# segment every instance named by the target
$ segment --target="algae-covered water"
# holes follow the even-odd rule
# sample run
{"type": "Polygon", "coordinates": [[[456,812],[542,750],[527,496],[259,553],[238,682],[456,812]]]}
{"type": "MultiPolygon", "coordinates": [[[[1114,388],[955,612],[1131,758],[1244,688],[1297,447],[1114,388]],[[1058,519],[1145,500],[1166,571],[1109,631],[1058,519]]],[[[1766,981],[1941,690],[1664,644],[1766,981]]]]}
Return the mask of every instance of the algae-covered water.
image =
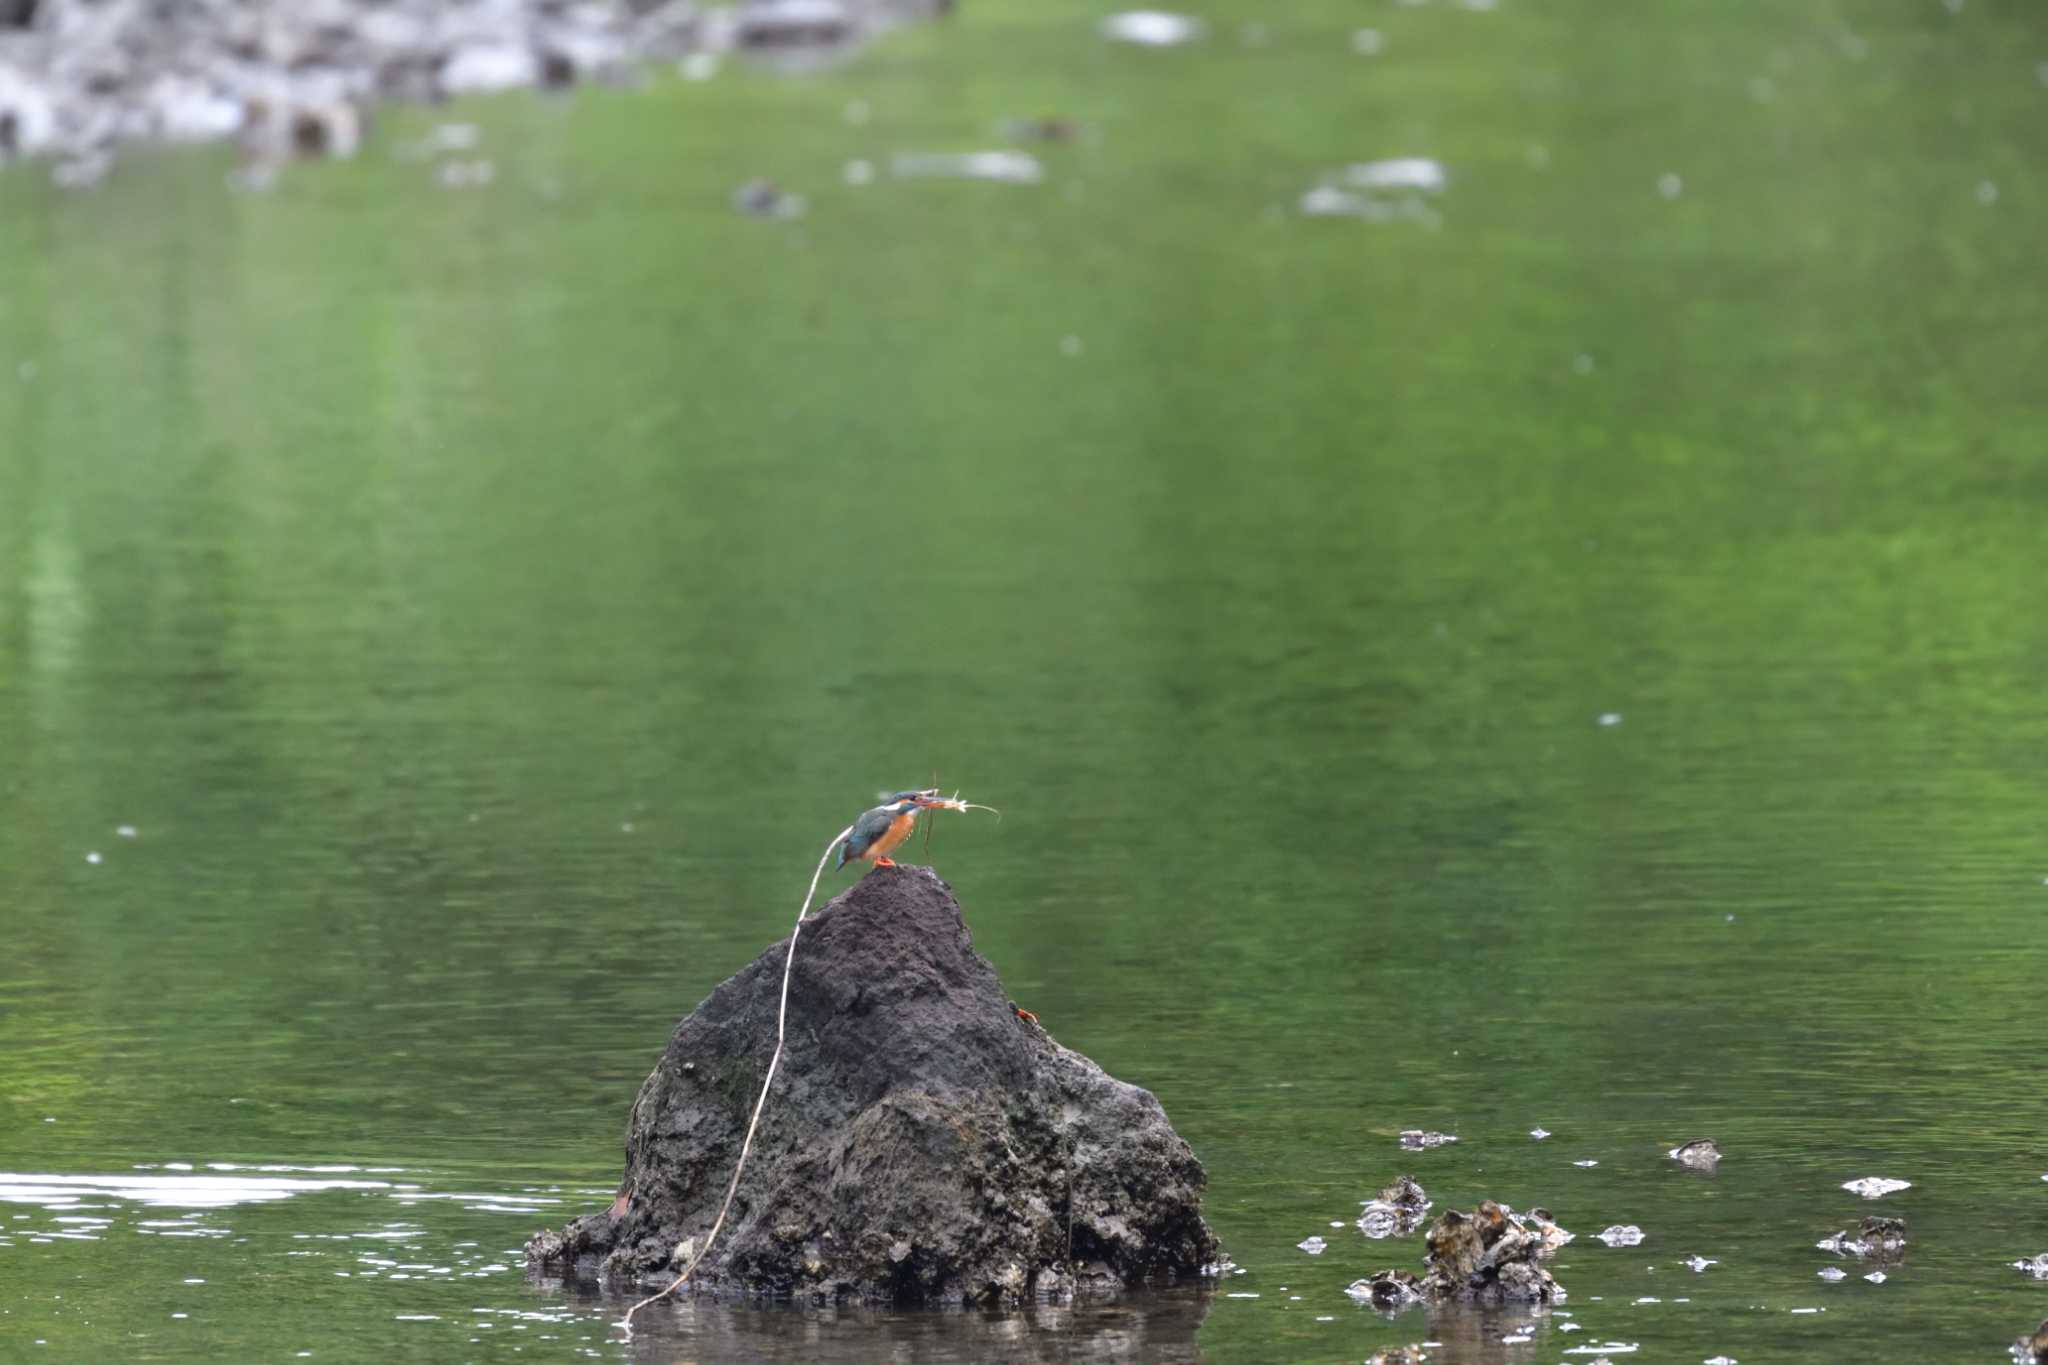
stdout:
{"type": "Polygon", "coordinates": [[[1989,1360],[2048,1311],[2048,1288],[2007,1265],[2048,1248],[2039,1012],[2048,911],[2048,275],[2048,32],[2029,0],[1352,5],[1212,11],[1201,41],[1159,50],[1109,43],[1083,3],[983,0],[801,80],[727,66],[714,80],[389,112],[357,161],[291,169],[268,195],[227,190],[228,151],[134,155],[88,195],[0,173],[0,1352],[11,1360],[1358,1360],[1384,1344],[1435,1340],[1435,1361],[1637,1361],[1989,1360]],[[1156,1092],[1211,1172],[1210,1216],[1241,1269],[1213,1291],[1003,1315],[683,1304],[620,1343],[617,1303],[527,1282],[515,1250],[529,1233],[610,1198],[627,1106],[676,1018],[788,926],[821,843],[873,797],[933,774],[1005,814],[946,820],[930,850],[1008,986],[1062,1041],[1156,1092]],[[1360,1201],[1408,1171],[1444,1206],[1543,1204],[1580,1237],[1557,1258],[1561,1312],[1377,1316],[1342,1288],[1422,1250],[1355,1230],[1360,1201]],[[1000,149],[1005,119],[1071,119],[1032,184],[896,176],[896,155],[1000,149]],[[1302,196],[1346,164],[1431,158],[1447,183],[1393,193],[1385,219],[1305,214],[1302,196]],[[495,177],[456,189],[393,150],[450,118],[477,122],[495,177]],[[1908,1253],[1876,1284],[1813,1245],[1873,1210],[1908,1220],[1908,1253]],[[748,217],[730,197],[755,176],[805,197],[802,217],[748,217]],[[1711,1177],[1664,1156],[1703,1135],[1727,1153],[1711,1177]],[[1912,1182],[1873,1205],[1840,1188],[1864,1175],[1912,1182]],[[1457,1145],[1404,1153],[1402,1128],[1455,1132],[1457,1145]]]}

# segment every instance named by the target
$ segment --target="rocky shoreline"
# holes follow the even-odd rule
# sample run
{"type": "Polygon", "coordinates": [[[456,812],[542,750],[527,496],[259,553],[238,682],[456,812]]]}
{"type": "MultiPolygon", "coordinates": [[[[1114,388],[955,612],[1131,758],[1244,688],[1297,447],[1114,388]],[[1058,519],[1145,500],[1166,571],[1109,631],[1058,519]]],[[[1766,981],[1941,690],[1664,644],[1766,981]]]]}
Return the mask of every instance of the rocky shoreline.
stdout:
{"type": "Polygon", "coordinates": [[[383,100],[434,102],[465,94],[521,88],[561,89],[639,79],[654,63],[679,62],[684,75],[702,80],[729,53],[800,66],[843,56],[880,28],[949,12],[952,0],[760,0],[718,8],[677,0],[287,0],[259,6],[235,0],[0,0],[0,162],[46,159],[57,184],[80,189],[104,177],[122,143],[239,141],[249,167],[272,167],[293,157],[351,155],[361,146],[371,109],[383,100]]]}

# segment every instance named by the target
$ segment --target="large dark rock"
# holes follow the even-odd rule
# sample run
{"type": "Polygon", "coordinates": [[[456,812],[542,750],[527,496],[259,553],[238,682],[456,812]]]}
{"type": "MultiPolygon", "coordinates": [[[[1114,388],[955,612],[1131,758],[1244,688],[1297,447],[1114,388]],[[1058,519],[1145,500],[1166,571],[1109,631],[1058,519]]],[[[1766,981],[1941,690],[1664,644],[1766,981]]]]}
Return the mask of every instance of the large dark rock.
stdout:
{"type": "MultiPolygon", "coordinates": [[[[1017,1014],[991,966],[976,953],[951,888],[926,868],[879,868],[803,923],[790,987],[787,1045],[730,1218],[691,1282],[702,1289],[919,1302],[1014,1301],[1191,1277],[1219,1253],[1198,1209],[1205,1173],[1150,1092],[1118,1081],[1017,1014]]],[[[677,1272],[679,1247],[700,1245],[722,1201],[775,1040],[786,939],[719,987],[680,1025],[631,1109],[621,1192],[612,1207],[533,1238],[528,1260],[543,1269],[640,1285],[666,1284],[677,1272]]]]}

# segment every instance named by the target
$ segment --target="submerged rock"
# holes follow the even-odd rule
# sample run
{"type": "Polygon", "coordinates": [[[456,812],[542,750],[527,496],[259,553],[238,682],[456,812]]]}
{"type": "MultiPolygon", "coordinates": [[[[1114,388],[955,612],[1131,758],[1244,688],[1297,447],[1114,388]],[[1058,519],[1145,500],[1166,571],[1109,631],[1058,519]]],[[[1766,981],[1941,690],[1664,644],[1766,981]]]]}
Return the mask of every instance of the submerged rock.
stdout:
{"type": "Polygon", "coordinates": [[[1906,1224],[1904,1219],[1872,1215],[1864,1218],[1856,1232],[1846,1230],[1832,1234],[1816,1244],[1818,1248],[1836,1253],[1880,1260],[1891,1260],[1901,1255],[1906,1244],[1905,1232],[1906,1224]]]}
{"type": "Polygon", "coordinates": [[[1424,1365],[1430,1358],[1421,1343],[1382,1348],[1367,1359],[1366,1365],[1424,1365]]]}
{"type": "MultiPolygon", "coordinates": [[[[992,966],[976,953],[951,888],[926,868],[877,869],[803,923],[789,986],[787,1044],[729,1220],[691,1280],[698,1289],[911,1302],[1007,1302],[1194,1277],[1220,1250],[1199,1209],[1204,1171],[1150,1092],[1116,1080],[1015,1013],[992,966]]],[[[528,1262],[563,1275],[608,1277],[625,1287],[666,1284],[677,1271],[677,1249],[705,1236],[722,1200],[775,1040],[786,940],[721,985],[678,1027],[631,1109],[621,1190],[612,1207],[531,1239],[528,1262]]]]}
{"type": "Polygon", "coordinates": [[[1713,1139],[1695,1139],[1682,1144],[1667,1153],[1672,1159],[1692,1169],[1711,1171],[1717,1167],[1722,1155],[1713,1139]]]}
{"type": "Polygon", "coordinates": [[[1412,1232],[1419,1227],[1432,1204],[1423,1189],[1410,1175],[1402,1175],[1370,1201],[1366,1201],[1356,1225],[1366,1237],[1376,1240],[1412,1232]]]}
{"type": "Polygon", "coordinates": [[[1420,1280],[1413,1272],[1403,1269],[1386,1269],[1368,1278],[1357,1280],[1348,1285],[1345,1292],[1353,1298],[1383,1311],[1394,1311],[1422,1301],[1424,1297],[1420,1280]]]}

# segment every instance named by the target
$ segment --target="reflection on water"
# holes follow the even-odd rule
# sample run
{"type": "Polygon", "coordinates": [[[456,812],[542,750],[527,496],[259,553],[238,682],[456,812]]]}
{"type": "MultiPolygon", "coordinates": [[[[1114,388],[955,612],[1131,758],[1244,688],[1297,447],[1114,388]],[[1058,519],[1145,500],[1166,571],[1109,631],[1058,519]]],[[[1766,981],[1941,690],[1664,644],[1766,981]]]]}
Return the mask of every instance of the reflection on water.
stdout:
{"type": "Polygon", "coordinates": [[[1031,1364],[1098,1359],[1191,1362],[1201,1359],[1196,1334],[1209,1310],[1210,1295],[1203,1290],[1138,1294],[1113,1303],[1033,1306],[1016,1310],[954,1310],[902,1311],[852,1305],[829,1307],[767,1303],[738,1304],[686,1298],[670,1300],[635,1317],[630,1355],[635,1361],[744,1360],[849,1362],[882,1359],[916,1365],[967,1365],[994,1360],[1031,1364]]]}

